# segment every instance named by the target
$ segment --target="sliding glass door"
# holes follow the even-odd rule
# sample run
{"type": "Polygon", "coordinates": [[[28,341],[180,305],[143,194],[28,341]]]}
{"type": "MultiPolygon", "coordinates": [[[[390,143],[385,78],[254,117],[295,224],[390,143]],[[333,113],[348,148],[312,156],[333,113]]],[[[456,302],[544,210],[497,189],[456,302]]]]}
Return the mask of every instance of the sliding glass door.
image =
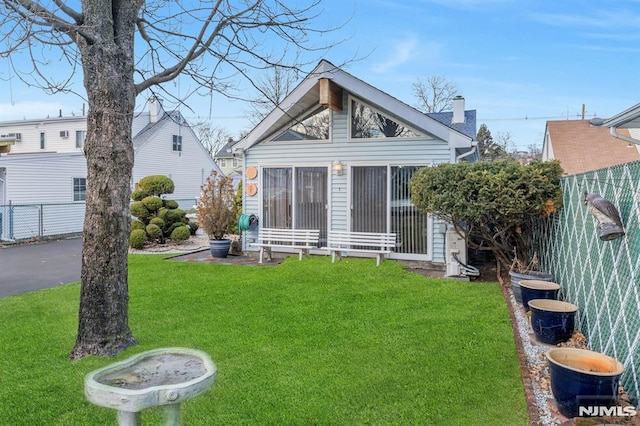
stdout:
{"type": "Polygon", "coordinates": [[[396,253],[420,254],[428,254],[428,244],[429,224],[428,215],[422,213],[412,204],[409,186],[409,182],[413,174],[422,166],[353,166],[351,170],[351,230],[358,232],[395,232],[397,236],[397,242],[396,253]]]}
{"type": "Polygon", "coordinates": [[[319,229],[321,242],[326,238],[327,222],[328,188],[328,172],[326,167],[283,167],[279,168],[263,168],[263,203],[262,226],[274,228],[319,229]]]}

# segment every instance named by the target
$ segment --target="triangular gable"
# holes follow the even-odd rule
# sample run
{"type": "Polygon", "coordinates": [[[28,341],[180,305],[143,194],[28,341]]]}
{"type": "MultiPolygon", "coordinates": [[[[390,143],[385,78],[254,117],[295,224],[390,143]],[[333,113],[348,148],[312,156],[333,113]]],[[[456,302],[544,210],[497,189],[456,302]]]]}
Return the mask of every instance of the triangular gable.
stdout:
{"type": "Polygon", "coordinates": [[[279,107],[275,109],[262,120],[247,136],[235,145],[233,149],[247,149],[264,140],[275,136],[292,125],[297,117],[301,116],[320,105],[320,83],[322,79],[329,79],[337,87],[345,90],[370,105],[381,111],[387,111],[391,116],[400,118],[402,122],[417,130],[434,136],[448,142],[450,147],[470,147],[473,138],[444,124],[370,85],[335,66],[326,60],[322,60],[318,65],[281,103],[279,107]]]}

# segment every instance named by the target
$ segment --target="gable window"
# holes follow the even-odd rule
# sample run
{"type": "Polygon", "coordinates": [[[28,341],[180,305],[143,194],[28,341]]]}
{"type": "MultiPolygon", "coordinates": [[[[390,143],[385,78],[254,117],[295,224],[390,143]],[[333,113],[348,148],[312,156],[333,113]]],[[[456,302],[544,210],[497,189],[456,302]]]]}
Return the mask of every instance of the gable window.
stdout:
{"type": "Polygon", "coordinates": [[[45,132],[40,132],[40,149],[44,150],[45,148],[45,132]]]}
{"type": "Polygon", "coordinates": [[[182,136],[180,135],[173,135],[173,151],[181,152],[182,150],[182,136]]]}
{"type": "Polygon", "coordinates": [[[88,133],[84,130],[80,130],[76,132],[75,148],[83,148],[86,137],[86,133],[88,133]]]}
{"type": "Polygon", "coordinates": [[[285,131],[273,140],[276,141],[289,141],[312,140],[328,140],[330,136],[331,115],[329,109],[325,107],[321,107],[313,110],[309,113],[303,116],[285,131]]]}
{"type": "Polygon", "coordinates": [[[233,167],[238,167],[238,160],[237,158],[233,158],[232,163],[233,161],[233,167]]]}
{"type": "Polygon", "coordinates": [[[86,193],[86,178],[73,178],[73,201],[85,201],[86,193]]]}
{"type": "Polygon", "coordinates": [[[370,139],[393,138],[412,138],[422,136],[421,134],[405,125],[398,122],[377,110],[359,101],[352,99],[350,103],[350,134],[352,139],[370,139]]]}
{"type": "Polygon", "coordinates": [[[227,167],[227,160],[224,158],[223,158],[219,160],[220,164],[219,162],[220,167],[227,167]]]}

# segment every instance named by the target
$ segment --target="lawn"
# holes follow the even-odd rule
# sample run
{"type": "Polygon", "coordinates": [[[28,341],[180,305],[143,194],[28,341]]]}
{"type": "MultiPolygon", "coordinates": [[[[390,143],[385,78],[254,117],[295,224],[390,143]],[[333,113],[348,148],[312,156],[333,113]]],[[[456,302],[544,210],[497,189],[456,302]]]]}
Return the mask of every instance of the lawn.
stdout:
{"type": "MultiPolygon", "coordinates": [[[[386,261],[378,268],[372,259],[345,259],[333,265],[327,257],[291,258],[276,267],[218,265],[168,261],[157,255],[130,255],[130,325],[140,344],[113,358],[93,357],[72,363],[67,358],[76,337],[79,283],[0,299],[0,418],[3,425],[94,425],[117,424],[114,411],[87,403],[83,393],[83,377],[89,372],[142,351],[164,347],[189,347],[207,352],[219,368],[216,381],[211,391],[182,405],[182,425],[487,425],[527,425],[528,417],[513,335],[501,290],[497,283],[472,283],[423,277],[405,271],[396,261],[386,261]]],[[[161,424],[160,410],[143,411],[142,424],[161,424]]]]}

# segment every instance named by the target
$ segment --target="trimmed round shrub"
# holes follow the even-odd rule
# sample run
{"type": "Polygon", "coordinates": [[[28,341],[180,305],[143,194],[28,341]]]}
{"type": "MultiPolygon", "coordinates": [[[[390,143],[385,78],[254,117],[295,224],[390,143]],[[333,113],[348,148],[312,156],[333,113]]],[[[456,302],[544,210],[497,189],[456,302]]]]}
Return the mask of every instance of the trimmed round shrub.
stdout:
{"type": "Polygon", "coordinates": [[[139,189],[145,191],[150,195],[154,195],[158,196],[164,194],[170,194],[174,192],[174,184],[172,180],[168,177],[163,175],[151,175],[145,177],[141,179],[138,184],[139,189]]]}
{"type": "Polygon", "coordinates": [[[177,201],[173,200],[164,200],[163,207],[165,207],[169,209],[176,209],[179,207],[179,203],[177,201]]]}
{"type": "Polygon", "coordinates": [[[159,210],[159,209],[163,207],[163,201],[160,197],[156,196],[148,196],[143,199],[142,202],[146,208],[150,211],[155,212],[159,210]]]}
{"type": "Polygon", "coordinates": [[[142,201],[144,198],[149,196],[149,194],[147,192],[140,189],[137,189],[133,191],[131,195],[131,199],[135,201],[142,201]]]}
{"type": "Polygon", "coordinates": [[[173,231],[179,227],[186,227],[186,225],[184,223],[180,222],[176,222],[172,224],[171,224],[167,230],[167,234],[170,235],[173,231]]]}
{"type": "Polygon", "coordinates": [[[181,241],[188,240],[190,237],[190,231],[188,227],[183,225],[176,228],[171,232],[170,236],[170,240],[177,241],[181,241]]]}
{"type": "Polygon", "coordinates": [[[169,209],[171,210],[167,210],[166,216],[164,217],[165,221],[170,222],[177,222],[182,220],[182,219],[186,214],[185,210],[179,209],[169,209]]]}
{"type": "Polygon", "coordinates": [[[150,237],[154,239],[158,238],[163,235],[162,234],[162,229],[157,225],[154,224],[150,224],[146,226],[146,231],[149,236],[150,237]]]}
{"type": "Polygon", "coordinates": [[[136,201],[131,204],[130,209],[131,214],[134,216],[144,220],[145,219],[150,215],[149,211],[141,201],[136,201]]]}
{"type": "Polygon", "coordinates": [[[153,224],[156,225],[162,229],[166,228],[165,227],[165,221],[162,219],[158,217],[153,217],[155,218],[150,219],[149,224],[153,224]]]}
{"type": "Polygon", "coordinates": [[[130,234],[130,247],[137,249],[143,249],[144,245],[147,240],[147,235],[144,229],[133,229],[130,234]]]}
{"type": "Polygon", "coordinates": [[[136,220],[132,220],[131,225],[131,231],[138,229],[143,230],[144,230],[146,226],[142,221],[136,220]]]}
{"type": "Polygon", "coordinates": [[[167,220],[167,215],[169,211],[169,209],[164,208],[160,208],[157,213],[157,217],[161,218],[162,219],[166,222],[167,220]]]}

